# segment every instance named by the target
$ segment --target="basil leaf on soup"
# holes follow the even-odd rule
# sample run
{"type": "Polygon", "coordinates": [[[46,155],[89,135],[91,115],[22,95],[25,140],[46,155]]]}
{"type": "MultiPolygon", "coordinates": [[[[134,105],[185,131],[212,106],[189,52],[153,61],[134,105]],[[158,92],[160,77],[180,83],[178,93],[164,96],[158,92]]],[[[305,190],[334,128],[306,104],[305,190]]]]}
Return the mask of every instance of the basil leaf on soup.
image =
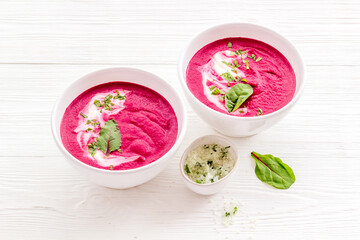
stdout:
{"type": "Polygon", "coordinates": [[[249,97],[253,94],[253,89],[251,85],[240,83],[239,83],[235,85],[225,94],[225,107],[227,108],[228,112],[233,112],[239,108],[246,100],[249,97]]]}
{"type": "Polygon", "coordinates": [[[107,155],[114,151],[119,149],[121,146],[121,134],[118,125],[115,120],[111,119],[110,119],[102,126],[100,131],[99,136],[97,139],[97,148],[103,152],[107,155]]]}
{"type": "Polygon", "coordinates": [[[283,163],[281,159],[273,156],[269,154],[265,155],[260,154],[252,151],[251,155],[255,160],[256,164],[255,173],[259,180],[272,186],[279,189],[287,189],[294,183],[296,179],[293,171],[287,164],[283,163]]]}

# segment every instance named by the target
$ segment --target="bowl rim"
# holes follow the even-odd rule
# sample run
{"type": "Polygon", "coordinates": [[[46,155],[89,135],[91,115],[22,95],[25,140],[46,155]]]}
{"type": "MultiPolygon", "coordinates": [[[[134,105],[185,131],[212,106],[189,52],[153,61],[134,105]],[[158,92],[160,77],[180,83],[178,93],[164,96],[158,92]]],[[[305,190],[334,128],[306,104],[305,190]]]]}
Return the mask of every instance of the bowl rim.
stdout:
{"type": "MultiPolygon", "coordinates": [[[[57,98],[56,102],[53,107],[51,115],[51,129],[53,137],[58,147],[67,158],[73,160],[71,161],[90,170],[104,173],[109,174],[128,174],[137,172],[145,170],[159,164],[167,157],[177,151],[185,136],[188,123],[186,122],[188,121],[186,107],[182,98],[174,88],[174,87],[162,78],[157,75],[147,71],[141,69],[130,67],[112,67],[98,70],[91,72],[77,79],[64,89],[60,96],[57,98]],[[160,82],[165,85],[173,91],[180,101],[180,113],[183,117],[182,125],[180,125],[178,120],[178,127],[181,127],[181,129],[177,136],[176,140],[173,146],[162,156],[156,160],[144,166],[132,169],[120,170],[114,170],[97,168],[82,162],[67,151],[62,142],[61,137],[57,135],[57,130],[55,122],[55,116],[58,111],[59,106],[66,92],[70,91],[74,85],[78,82],[90,77],[93,75],[108,71],[114,71],[112,70],[127,71],[131,71],[150,75],[151,77],[158,78],[160,82]]],[[[148,88],[155,91],[163,97],[168,101],[163,95],[159,93],[155,90],[149,87],[136,83],[137,84],[148,88]]],[[[117,82],[115,81],[107,81],[100,84],[105,84],[111,82],[117,82]]],[[[91,88],[91,87],[84,90],[85,91],[91,88]]],[[[123,81],[117,81],[120,82],[125,82],[123,81]]],[[[169,101],[170,106],[172,106],[169,101]]]]}
{"type": "Polygon", "coordinates": [[[233,167],[229,173],[225,176],[217,181],[212,183],[200,184],[193,181],[185,174],[184,170],[183,165],[190,150],[193,145],[196,144],[199,146],[198,142],[203,138],[209,137],[217,139],[221,139],[226,142],[228,142],[232,146],[236,146],[236,144],[225,137],[217,135],[212,134],[210,135],[204,135],[193,140],[184,151],[181,157],[180,162],[180,171],[183,178],[184,179],[188,182],[195,186],[200,187],[207,187],[216,185],[227,180],[237,169],[239,165],[239,153],[238,148],[234,148],[234,151],[236,155],[234,158],[235,158],[235,163],[233,167]]]}
{"type": "MultiPolygon", "coordinates": [[[[206,110],[218,117],[222,117],[234,120],[235,118],[237,121],[258,120],[262,120],[270,118],[276,115],[280,114],[293,106],[298,100],[302,94],[304,88],[306,76],[306,68],[301,54],[295,46],[292,41],[273,29],[263,25],[246,22],[228,22],[226,23],[216,24],[203,30],[199,32],[191,38],[182,50],[180,55],[178,59],[178,76],[181,85],[187,96],[191,98],[194,101],[204,106],[206,110]],[[298,81],[296,87],[298,89],[293,98],[286,105],[279,109],[271,113],[265,115],[245,117],[234,116],[223,113],[211,108],[202,102],[194,96],[187,86],[186,81],[186,75],[185,77],[182,70],[183,68],[183,62],[185,55],[187,51],[193,43],[199,36],[218,28],[232,25],[235,27],[244,26],[248,26],[253,27],[260,28],[278,36],[281,39],[287,43],[295,52],[299,60],[299,64],[303,73],[303,77],[299,87],[298,81]]],[[[219,40],[224,38],[220,38],[214,41],[219,40]]],[[[261,41],[261,39],[255,39],[261,41]]],[[[267,43],[271,46],[271,44],[267,43]]],[[[199,51],[200,49],[196,50],[199,51]]]]}

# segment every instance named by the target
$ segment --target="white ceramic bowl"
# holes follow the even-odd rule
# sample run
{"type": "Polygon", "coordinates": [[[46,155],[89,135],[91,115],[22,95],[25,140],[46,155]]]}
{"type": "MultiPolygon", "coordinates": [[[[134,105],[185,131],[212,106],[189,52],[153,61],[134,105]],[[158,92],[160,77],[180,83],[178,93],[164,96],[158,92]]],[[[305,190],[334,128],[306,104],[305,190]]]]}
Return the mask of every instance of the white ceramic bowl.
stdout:
{"type": "Polygon", "coordinates": [[[170,84],[157,76],[141,70],[129,68],[111,68],[90,73],[76,81],[67,88],[55,105],[53,110],[51,123],[53,136],[59,148],[69,162],[73,166],[83,175],[88,179],[96,184],[112,188],[123,189],[139,185],[148,181],[153,178],[162,171],[173,156],[183,140],[187,126],[187,119],[186,110],[180,97],[170,84]],[[60,135],[60,124],[64,113],[69,104],[79,95],[86,90],[97,85],[114,81],[121,81],[135,83],[152,89],[162,95],[170,103],[174,110],[178,121],[178,134],[176,142],[170,150],[163,156],[150,164],[139,168],[128,170],[118,170],[114,171],[96,168],[86,164],[73,157],[63,146],[60,135]]]}
{"type": "Polygon", "coordinates": [[[178,70],[179,78],[187,99],[192,107],[199,116],[206,122],[222,134],[237,137],[243,137],[256,134],[268,128],[276,123],[286,115],[298,100],[303,90],[305,75],[305,67],[302,59],[299,53],[292,43],[280,34],[268,28],[258,25],[246,23],[231,23],[214,26],[204,31],[195,36],[189,43],[181,54],[178,65],[178,70]],[[243,37],[255,39],[262,41],[272,46],[278,50],[288,59],[295,73],[296,79],[296,89],[294,97],[286,106],[270,114],[253,117],[240,117],[228,115],[217,111],[200,102],[189,90],[186,83],[186,71],[189,62],[196,52],[206,45],[217,40],[230,37],[243,37]]]}
{"type": "Polygon", "coordinates": [[[180,165],[180,171],[186,186],[191,190],[199,194],[205,195],[209,195],[214,194],[220,191],[230,180],[232,176],[236,171],[238,167],[238,163],[239,157],[237,148],[235,144],[226,139],[226,138],[214,135],[208,135],[199,138],[192,142],[189,146],[184,152],[181,158],[180,165]],[[219,180],[213,183],[203,184],[199,184],[190,180],[184,171],[184,164],[187,156],[191,151],[200,146],[206,144],[219,144],[223,146],[230,146],[229,150],[228,150],[234,159],[235,163],[234,167],[226,176],[219,180]]]}

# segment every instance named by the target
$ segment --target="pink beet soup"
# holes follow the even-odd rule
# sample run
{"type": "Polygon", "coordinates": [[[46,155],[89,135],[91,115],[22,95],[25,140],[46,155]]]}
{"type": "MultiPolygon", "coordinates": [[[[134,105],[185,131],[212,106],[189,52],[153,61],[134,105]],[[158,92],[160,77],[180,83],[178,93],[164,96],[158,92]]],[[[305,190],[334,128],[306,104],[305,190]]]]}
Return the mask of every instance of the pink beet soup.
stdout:
{"type": "Polygon", "coordinates": [[[254,39],[244,38],[226,38],[211,43],[205,46],[201,49],[193,56],[188,65],[186,75],[187,86],[194,96],[204,104],[213,109],[222,113],[242,117],[250,117],[268,114],[273,112],[283,107],[290,102],[295,93],[296,85],[296,80],[294,72],[288,60],[277,50],[273,47],[263,42],[254,39]]]}
{"type": "Polygon", "coordinates": [[[158,93],[146,87],[132,83],[122,82],[112,82],[93,87],[80,94],[67,108],[62,119],[60,131],[62,141],[65,148],[76,158],[84,163],[97,168],[113,170],[123,170],[132,169],[144,166],[155,161],[164,155],[174,144],[177,138],[178,128],[177,118],[173,109],[167,100],[158,93]]]}

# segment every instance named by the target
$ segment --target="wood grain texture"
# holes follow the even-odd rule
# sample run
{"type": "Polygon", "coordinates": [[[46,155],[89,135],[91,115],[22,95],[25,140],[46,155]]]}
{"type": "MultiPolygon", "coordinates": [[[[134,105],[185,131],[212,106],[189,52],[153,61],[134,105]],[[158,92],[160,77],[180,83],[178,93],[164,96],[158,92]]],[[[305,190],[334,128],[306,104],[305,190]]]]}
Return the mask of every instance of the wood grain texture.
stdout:
{"type": "Polygon", "coordinates": [[[69,1],[14,1],[0,1],[0,239],[228,239],[360,239],[360,80],[360,2],[355,0],[249,1],[166,1],[162,0],[108,1],[83,0],[69,1]],[[219,194],[209,197],[198,196],[186,189],[179,173],[178,164],[181,153],[198,136],[217,133],[198,118],[189,106],[189,127],[183,144],[164,172],[148,183],[128,190],[113,190],[93,185],[72,169],[55,146],[50,131],[50,115],[54,102],[71,82],[92,71],[115,66],[131,66],[153,72],[178,87],[176,64],[180,51],[194,34],[213,24],[231,21],[245,21],[265,24],[275,28],[295,43],[304,56],[308,72],[304,95],[286,118],[270,129],[253,137],[234,139],[239,148],[241,160],[239,170],[231,183],[219,194]],[[277,155],[292,167],[297,177],[295,184],[287,191],[274,190],[260,182],[254,174],[254,164],[250,156],[252,150],[277,155]],[[221,215],[224,202],[232,199],[240,201],[244,204],[231,227],[221,226],[221,215]]]}

